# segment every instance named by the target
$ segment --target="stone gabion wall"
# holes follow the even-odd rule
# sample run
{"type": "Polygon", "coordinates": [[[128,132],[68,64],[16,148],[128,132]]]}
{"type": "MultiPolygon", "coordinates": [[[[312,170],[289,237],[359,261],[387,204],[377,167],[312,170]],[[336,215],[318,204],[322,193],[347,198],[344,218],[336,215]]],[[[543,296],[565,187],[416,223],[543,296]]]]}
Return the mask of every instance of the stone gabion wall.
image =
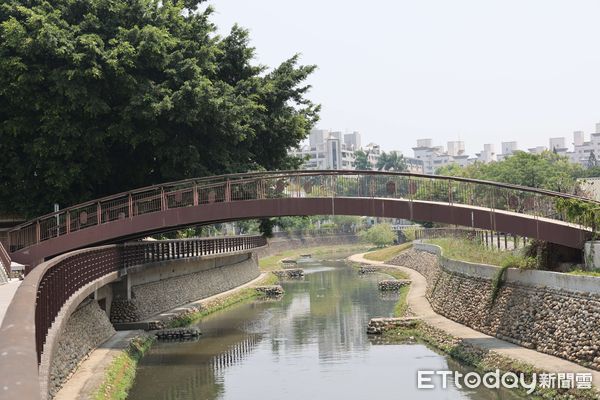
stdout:
{"type": "Polygon", "coordinates": [[[439,314],[484,333],[542,352],[563,358],[596,369],[600,369],[600,297],[592,294],[506,283],[500,289],[494,302],[491,301],[492,285],[491,280],[448,272],[440,266],[435,255],[410,249],[389,263],[415,269],[427,278],[427,296],[434,310],[439,314]]]}
{"type": "Polygon", "coordinates": [[[221,266],[198,272],[150,283],[135,286],[131,288],[131,300],[121,300],[113,302],[111,310],[111,321],[116,322],[130,322],[142,320],[151,316],[178,306],[214,295],[234,288],[255,279],[260,273],[255,258],[250,258],[236,264],[221,266]]]}
{"type": "Polygon", "coordinates": [[[53,397],[58,391],[74,371],[80,362],[93,350],[113,335],[115,331],[106,314],[99,306],[96,300],[87,300],[71,315],[59,339],[54,357],[51,364],[50,373],[49,395],[53,397]]]}
{"type": "Polygon", "coordinates": [[[140,314],[134,301],[125,299],[114,299],[111,304],[110,317],[110,321],[113,323],[122,323],[140,321],[140,314]]]}

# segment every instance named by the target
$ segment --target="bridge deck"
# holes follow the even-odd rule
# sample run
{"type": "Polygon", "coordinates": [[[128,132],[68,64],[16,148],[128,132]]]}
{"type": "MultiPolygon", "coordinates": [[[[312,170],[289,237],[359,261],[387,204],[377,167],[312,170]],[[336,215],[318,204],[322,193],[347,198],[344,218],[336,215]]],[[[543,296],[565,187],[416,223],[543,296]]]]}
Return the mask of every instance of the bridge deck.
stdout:
{"type": "Polygon", "coordinates": [[[216,223],[243,219],[301,215],[349,215],[400,218],[419,221],[429,221],[497,231],[548,241],[569,247],[581,249],[591,235],[591,230],[585,227],[563,221],[514,212],[475,206],[432,201],[419,201],[400,198],[375,197],[371,198],[341,197],[285,197],[279,198],[230,201],[167,209],[163,211],[144,214],[105,223],[49,239],[19,250],[10,254],[14,260],[24,264],[35,265],[46,258],[88,246],[110,243],[117,243],[155,233],[178,229],[188,226],[216,223]]]}

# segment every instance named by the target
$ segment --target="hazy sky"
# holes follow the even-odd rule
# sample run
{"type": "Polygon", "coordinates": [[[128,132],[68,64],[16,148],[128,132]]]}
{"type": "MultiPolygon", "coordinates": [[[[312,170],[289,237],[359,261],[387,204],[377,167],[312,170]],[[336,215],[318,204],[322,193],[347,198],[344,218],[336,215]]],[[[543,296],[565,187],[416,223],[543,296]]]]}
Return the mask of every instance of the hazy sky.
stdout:
{"type": "Polygon", "coordinates": [[[467,153],[472,154],[482,149],[484,143],[495,143],[498,153],[501,141],[517,140],[521,149],[538,145],[548,146],[548,137],[565,136],[570,145],[573,130],[585,130],[587,140],[600,118],[600,0],[399,0],[395,1],[311,0],[298,1],[268,0],[209,0],[216,10],[213,20],[224,33],[236,22],[251,31],[252,43],[257,48],[257,61],[272,67],[296,53],[302,53],[302,63],[318,65],[318,69],[310,80],[313,87],[309,97],[323,106],[318,126],[325,129],[360,131],[365,145],[369,140],[381,144],[384,149],[398,149],[411,156],[417,138],[431,137],[436,145],[445,145],[448,140],[465,140],[467,153]]]}

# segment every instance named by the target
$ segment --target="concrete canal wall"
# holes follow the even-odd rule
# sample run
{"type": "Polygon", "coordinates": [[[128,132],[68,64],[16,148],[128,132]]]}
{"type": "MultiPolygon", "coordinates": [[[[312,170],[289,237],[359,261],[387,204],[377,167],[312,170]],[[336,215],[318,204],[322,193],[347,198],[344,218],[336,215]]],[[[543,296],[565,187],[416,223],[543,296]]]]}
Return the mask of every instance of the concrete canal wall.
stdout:
{"type": "Polygon", "coordinates": [[[160,262],[132,267],[122,272],[120,278],[115,271],[104,283],[100,283],[73,297],[67,307],[70,311],[60,314],[49,332],[40,367],[40,373],[42,398],[54,396],[74,371],[82,360],[86,358],[91,351],[100,345],[114,334],[113,322],[134,322],[187,303],[229,290],[255,279],[259,275],[258,262],[256,254],[239,252],[238,254],[209,256],[160,262]]]}
{"type": "Polygon", "coordinates": [[[413,249],[403,253],[388,263],[412,268],[427,278],[427,297],[436,312],[448,318],[482,332],[538,351],[556,356],[596,369],[600,369],[600,277],[578,276],[544,271],[509,269],[505,274],[505,279],[497,292],[496,298],[492,302],[493,280],[499,271],[499,267],[449,260],[442,255],[438,246],[421,243],[416,243],[413,249]]]}
{"type": "Polygon", "coordinates": [[[47,383],[42,385],[42,391],[52,397],[62,386],[83,359],[94,349],[114,334],[113,325],[136,322],[150,317],[158,313],[238,287],[254,279],[259,276],[258,258],[293,249],[321,246],[358,243],[357,235],[332,235],[326,236],[292,237],[283,236],[271,239],[268,246],[260,249],[253,253],[242,252],[226,256],[220,255],[165,261],[128,268],[118,279],[112,278],[111,283],[95,287],[82,297],[73,299],[72,312],[67,314],[54,325],[46,347],[49,352],[43,359],[41,368],[48,378],[47,383]]]}
{"type": "Polygon", "coordinates": [[[113,285],[113,299],[110,315],[111,321],[115,324],[139,321],[150,317],[156,314],[190,302],[208,297],[234,288],[255,279],[259,275],[258,262],[257,256],[250,253],[210,258],[173,260],[144,265],[128,270],[127,276],[118,283],[113,285]]]}

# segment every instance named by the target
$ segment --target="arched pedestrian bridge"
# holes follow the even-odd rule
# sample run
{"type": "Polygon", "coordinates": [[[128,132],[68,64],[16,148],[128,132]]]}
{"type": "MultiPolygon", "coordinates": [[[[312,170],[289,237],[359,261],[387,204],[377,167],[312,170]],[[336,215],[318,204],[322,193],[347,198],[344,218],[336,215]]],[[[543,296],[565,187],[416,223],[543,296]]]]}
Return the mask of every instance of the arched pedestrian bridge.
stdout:
{"type": "Polygon", "coordinates": [[[295,171],[250,173],[218,176],[172,182],[134,190],[77,205],[39,218],[16,227],[9,232],[9,252],[14,261],[33,266],[47,258],[73,250],[99,244],[114,243],[187,226],[253,218],[301,215],[352,215],[403,218],[412,220],[437,222],[491,230],[539,239],[573,248],[581,248],[591,235],[593,222],[565,209],[565,204],[589,210],[600,207],[600,203],[577,196],[531,188],[470,179],[405,173],[362,171],[295,171]]]}

